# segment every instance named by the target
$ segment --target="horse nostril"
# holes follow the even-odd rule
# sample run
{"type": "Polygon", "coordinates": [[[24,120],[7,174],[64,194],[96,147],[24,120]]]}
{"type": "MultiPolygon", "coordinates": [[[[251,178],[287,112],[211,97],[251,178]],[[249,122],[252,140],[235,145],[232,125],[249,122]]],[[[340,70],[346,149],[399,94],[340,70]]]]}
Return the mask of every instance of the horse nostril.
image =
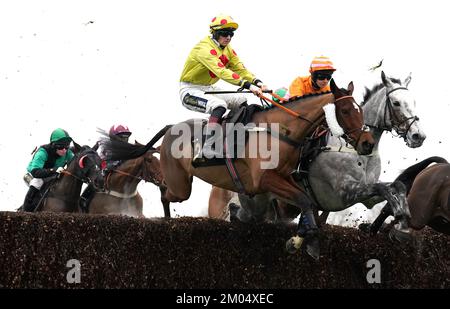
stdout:
{"type": "Polygon", "coordinates": [[[365,151],[370,151],[372,150],[374,145],[373,144],[368,142],[369,141],[364,141],[363,143],[363,147],[365,151]]]}
{"type": "Polygon", "coordinates": [[[413,141],[421,141],[425,140],[426,137],[423,135],[419,133],[413,133],[411,137],[413,141]]]}

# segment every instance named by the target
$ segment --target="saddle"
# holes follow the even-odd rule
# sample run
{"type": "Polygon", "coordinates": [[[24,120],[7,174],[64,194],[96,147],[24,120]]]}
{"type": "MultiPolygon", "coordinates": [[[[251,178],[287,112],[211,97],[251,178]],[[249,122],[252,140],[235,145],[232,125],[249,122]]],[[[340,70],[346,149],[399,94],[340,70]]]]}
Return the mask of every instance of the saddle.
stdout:
{"type": "MultiPolygon", "coordinates": [[[[232,179],[239,193],[246,194],[245,189],[240,179],[239,174],[234,164],[234,160],[239,157],[240,151],[244,150],[248,139],[248,128],[246,126],[251,120],[254,113],[263,109],[258,105],[244,105],[235,110],[231,110],[223,121],[222,125],[223,141],[223,149],[225,156],[224,158],[213,158],[209,159],[205,158],[203,161],[193,160],[192,165],[196,168],[201,167],[223,165],[225,164],[232,179]],[[231,153],[231,157],[226,155],[231,153]]],[[[195,140],[192,141],[193,157],[195,158],[201,150],[206,139],[206,135],[203,135],[201,143],[195,140]]],[[[206,120],[202,125],[204,127],[206,124],[206,120]]]]}
{"type": "MultiPolygon", "coordinates": [[[[222,131],[224,135],[224,142],[231,140],[231,134],[235,134],[232,139],[233,144],[227,143],[229,148],[228,153],[232,153],[232,157],[234,158],[238,157],[238,150],[245,146],[248,140],[248,131],[250,128],[244,127],[251,121],[253,114],[263,110],[261,106],[254,104],[249,105],[243,105],[236,109],[232,109],[222,121],[222,131]],[[243,139],[238,137],[241,132],[243,134],[242,129],[244,129],[244,144],[240,146],[239,142],[243,139]],[[235,126],[239,124],[239,127],[235,126]]],[[[224,165],[225,163],[225,158],[210,158],[212,159],[203,158],[203,160],[194,160],[192,164],[194,168],[201,167],[224,165]]],[[[202,148],[207,136],[203,133],[201,142],[192,138],[191,143],[194,150],[193,157],[195,157],[202,148]]],[[[202,128],[208,123],[205,119],[202,124],[202,128]]]]}

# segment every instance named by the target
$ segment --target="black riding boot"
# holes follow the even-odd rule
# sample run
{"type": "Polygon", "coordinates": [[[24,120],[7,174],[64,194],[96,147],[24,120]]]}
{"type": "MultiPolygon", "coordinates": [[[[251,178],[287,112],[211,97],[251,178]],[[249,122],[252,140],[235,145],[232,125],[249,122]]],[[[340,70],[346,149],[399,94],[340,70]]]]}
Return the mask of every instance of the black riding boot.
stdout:
{"type": "Polygon", "coordinates": [[[319,235],[319,231],[315,219],[314,214],[312,210],[308,210],[301,215],[298,226],[298,236],[305,238],[306,250],[309,255],[315,259],[318,259],[320,255],[319,235]]]}
{"type": "Polygon", "coordinates": [[[220,157],[223,155],[223,152],[217,149],[213,149],[212,147],[216,141],[217,133],[213,134],[214,128],[221,124],[223,114],[227,111],[224,107],[218,107],[213,110],[209,119],[206,130],[207,137],[203,146],[202,152],[202,156],[207,158],[220,157]]]}
{"type": "Polygon", "coordinates": [[[34,202],[34,201],[37,196],[40,190],[33,186],[30,186],[28,191],[25,197],[23,205],[23,211],[28,212],[33,212],[36,206],[34,202]]]}
{"type": "Polygon", "coordinates": [[[91,184],[89,184],[83,192],[80,197],[79,204],[79,206],[83,213],[89,213],[89,205],[94,195],[95,191],[95,189],[93,185],[91,184]]]}

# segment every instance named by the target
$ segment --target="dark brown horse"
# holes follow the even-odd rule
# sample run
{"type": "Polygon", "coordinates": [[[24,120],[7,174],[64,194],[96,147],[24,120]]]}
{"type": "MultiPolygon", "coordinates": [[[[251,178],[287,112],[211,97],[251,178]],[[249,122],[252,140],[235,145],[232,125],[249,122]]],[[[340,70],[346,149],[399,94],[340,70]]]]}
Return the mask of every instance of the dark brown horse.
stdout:
{"type": "Polygon", "coordinates": [[[68,212],[80,212],[78,205],[81,189],[83,183],[92,183],[94,187],[102,190],[104,182],[101,169],[102,161],[96,152],[87,146],[83,146],[79,151],[75,151],[76,153],[74,157],[69,163],[67,168],[44,190],[44,194],[42,199],[37,206],[35,211],[68,212]]]}
{"type": "MultiPolygon", "coordinates": [[[[246,143],[242,155],[235,158],[232,172],[239,177],[244,191],[249,195],[267,192],[271,192],[299,207],[305,215],[304,220],[300,220],[298,234],[306,239],[306,247],[309,254],[315,258],[319,257],[318,229],[312,214],[312,202],[304,191],[296,184],[291,175],[295,168],[303,140],[311,131],[315,130],[325,117],[332,117],[348,142],[361,154],[369,154],[374,144],[373,136],[364,129],[363,113],[351,95],[353,84],[349,84],[348,89],[339,89],[332,79],[331,84],[332,93],[292,101],[281,106],[254,113],[250,121],[259,128],[270,127],[270,130],[261,130],[253,131],[260,145],[265,145],[271,151],[270,156],[263,155],[260,147],[259,152],[249,146],[250,142],[246,143]],[[328,112],[324,111],[325,105],[328,112]]],[[[179,123],[166,132],[161,147],[161,165],[164,182],[167,188],[163,198],[168,202],[181,202],[188,199],[191,194],[193,175],[213,185],[229,190],[238,191],[236,184],[225,165],[196,167],[192,164],[193,156],[192,137],[202,139],[198,135],[198,128],[201,132],[203,121],[194,119],[179,123]]],[[[133,145],[112,142],[106,145],[111,151],[113,159],[127,159],[142,155],[153,145],[149,142],[145,147],[137,148],[133,145]]]]}
{"type": "MultiPolygon", "coordinates": [[[[443,158],[435,156],[426,159],[408,168],[398,176],[396,180],[401,181],[406,187],[407,191],[407,199],[411,215],[411,218],[409,223],[411,228],[418,230],[428,226],[439,232],[450,235],[450,164],[443,158]],[[432,163],[438,163],[431,166],[432,163]]],[[[377,219],[370,225],[360,225],[360,228],[371,233],[372,235],[376,234],[388,216],[393,215],[389,205],[385,205],[377,219]]]]}
{"type": "MultiPolygon", "coordinates": [[[[143,212],[143,201],[141,196],[137,190],[137,186],[141,181],[150,182],[161,188],[162,184],[162,177],[159,159],[153,154],[160,151],[154,148],[138,158],[127,160],[120,164],[117,168],[110,171],[106,177],[105,182],[105,191],[96,191],[89,205],[89,213],[96,214],[121,214],[136,217],[144,217],[143,212]]],[[[165,217],[170,217],[170,212],[168,203],[164,203],[164,209],[165,217]]]]}

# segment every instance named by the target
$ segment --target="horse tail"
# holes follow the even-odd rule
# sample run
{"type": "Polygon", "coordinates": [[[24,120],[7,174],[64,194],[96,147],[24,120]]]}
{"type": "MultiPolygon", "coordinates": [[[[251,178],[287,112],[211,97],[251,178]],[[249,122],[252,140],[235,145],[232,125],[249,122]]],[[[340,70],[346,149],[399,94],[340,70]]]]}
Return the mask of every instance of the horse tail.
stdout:
{"type": "Polygon", "coordinates": [[[136,158],[141,156],[153,148],[154,144],[161,139],[164,135],[173,125],[167,125],[159,131],[146,145],[134,145],[126,143],[120,141],[110,140],[106,140],[103,145],[104,145],[106,150],[112,152],[108,155],[108,159],[117,160],[127,160],[136,158]]]}
{"type": "Polygon", "coordinates": [[[395,181],[400,181],[404,184],[405,184],[407,190],[407,194],[408,194],[417,175],[423,170],[431,164],[434,163],[448,163],[447,160],[441,157],[437,156],[433,156],[426,159],[418,163],[411,166],[406,169],[397,177],[395,181]]]}

